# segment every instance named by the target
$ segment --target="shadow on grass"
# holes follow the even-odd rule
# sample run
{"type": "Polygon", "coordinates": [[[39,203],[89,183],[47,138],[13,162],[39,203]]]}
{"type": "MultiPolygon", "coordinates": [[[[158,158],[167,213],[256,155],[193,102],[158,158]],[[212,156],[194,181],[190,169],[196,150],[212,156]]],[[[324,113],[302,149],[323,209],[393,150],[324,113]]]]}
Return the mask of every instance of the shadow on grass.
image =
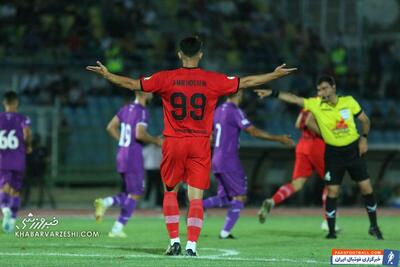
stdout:
{"type": "MultiPolygon", "coordinates": [[[[90,245],[80,244],[72,245],[74,244],[62,245],[56,245],[58,246],[47,244],[39,244],[41,245],[35,244],[37,245],[31,245],[15,246],[9,245],[8,248],[12,248],[14,246],[15,250],[26,251],[33,251],[37,249],[43,250],[49,253],[56,253],[61,250],[65,253],[72,253],[67,250],[84,249],[90,249],[92,253],[97,253],[101,250],[116,251],[120,251],[136,253],[142,253],[160,256],[160,255],[164,255],[165,249],[161,248],[153,248],[133,247],[125,246],[103,245],[90,245]]],[[[115,255],[117,257],[121,255],[115,255]]]]}
{"type": "Polygon", "coordinates": [[[321,231],[321,233],[301,231],[295,230],[297,231],[291,230],[268,230],[263,232],[269,236],[288,237],[294,238],[292,237],[310,238],[314,239],[323,237],[323,233],[321,231]]]}

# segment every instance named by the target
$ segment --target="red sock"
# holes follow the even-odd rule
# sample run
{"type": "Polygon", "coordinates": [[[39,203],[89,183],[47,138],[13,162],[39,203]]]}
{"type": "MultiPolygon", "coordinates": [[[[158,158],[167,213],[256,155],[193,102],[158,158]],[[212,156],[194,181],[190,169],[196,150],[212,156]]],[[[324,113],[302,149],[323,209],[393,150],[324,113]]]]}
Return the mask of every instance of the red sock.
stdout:
{"type": "Polygon", "coordinates": [[[167,230],[169,234],[170,239],[177,238],[179,235],[179,208],[177,198],[177,193],[175,192],[164,192],[163,211],[165,219],[167,230]]]}
{"type": "Polygon", "coordinates": [[[324,210],[323,214],[324,220],[327,220],[326,211],[325,213],[326,203],[328,193],[328,189],[327,186],[324,186],[323,192],[322,194],[322,198],[323,212],[324,210]]]}
{"type": "Polygon", "coordinates": [[[289,183],[280,187],[276,193],[274,194],[272,198],[273,198],[275,205],[277,205],[283,201],[288,198],[296,192],[295,189],[291,183],[289,183]]]}
{"type": "Polygon", "coordinates": [[[187,229],[188,237],[188,241],[197,242],[198,239],[200,234],[203,222],[203,207],[202,200],[198,199],[194,199],[190,201],[189,213],[188,216],[187,229]]]}

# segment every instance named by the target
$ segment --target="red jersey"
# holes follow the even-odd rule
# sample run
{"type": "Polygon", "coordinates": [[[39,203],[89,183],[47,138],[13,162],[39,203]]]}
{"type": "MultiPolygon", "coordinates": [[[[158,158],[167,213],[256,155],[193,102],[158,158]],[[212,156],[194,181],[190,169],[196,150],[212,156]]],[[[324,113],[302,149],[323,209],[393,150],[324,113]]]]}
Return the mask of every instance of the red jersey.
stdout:
{"type": "Polygon", "coordinates": [[[301,112],[303,115],[300,122],[300,129],[302,133],[301,137],[296,147],[296,151],[305,154],[309,154],[313,149],[317,149],[316,145],[317,147],[321,146],[318,144],[323,143],[322,139],[319,135],[312,131],[307,128],[305,124],[305,120],[309,112],[309,111],[302,110],[301,112]]]}
{"type": "Polygon", "coordinates": [[[141,78],[141,87],[144,92],[157,93],[162,97],[164,120],[164,128],[163,135],[169,137],[180,137],[199,136],[210,137],[212,130],[213,114],[219,97],[236,93],[239,87],[239,78],[235,76],[228,76],[216,72],[208,71],[198,68],[181,68],[177,69],[158,72],[148,77],[141,78]]]}

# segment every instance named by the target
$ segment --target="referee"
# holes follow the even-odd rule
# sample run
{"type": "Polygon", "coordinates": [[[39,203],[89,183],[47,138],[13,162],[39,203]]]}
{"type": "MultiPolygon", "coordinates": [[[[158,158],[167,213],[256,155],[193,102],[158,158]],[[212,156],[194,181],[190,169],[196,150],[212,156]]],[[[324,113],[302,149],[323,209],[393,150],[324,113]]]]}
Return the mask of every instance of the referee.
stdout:
{"type": "Polygon", "coordinates": [[[328,195],[326,203],[326,213],[329,229],[329,233],[325,238],[332,239],[336,239],[335,225],[338,192],[346,170],[348,171],[351,177],[358,185],[364,199],[370,223],[369,234],[380,240],[384,239],[377,223],[377,216],[376,212],[377,206],[366,165],[364,156],[368,149],[367,138],[370,127],[370,122],[368,117],[363,111],[357,101],[351,96],[338,96],[336,93],[336,85],[333,77],[329,76],[322,76],[317,80],[318,97],[308,98],[304,98],[285,92],[280,92],[277,90],[256,90],[261,97],[271,96],[278,98],[284,102],[296,104],[312,112],[318,124],[322,136],[326,144],[325,157],[325,175],[324,179],[328,187],[328,195]],[[360,120],[362,132],[361,137],[358,132],[354,118],[360,120]]]}

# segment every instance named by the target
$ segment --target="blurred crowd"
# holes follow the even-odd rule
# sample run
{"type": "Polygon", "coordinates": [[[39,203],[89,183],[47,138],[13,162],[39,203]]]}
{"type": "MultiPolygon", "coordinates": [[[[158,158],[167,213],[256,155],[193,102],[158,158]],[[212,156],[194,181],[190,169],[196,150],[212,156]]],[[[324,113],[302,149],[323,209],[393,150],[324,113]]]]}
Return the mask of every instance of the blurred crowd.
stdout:
{"type": "Polygon", "coordinates": [[[359,49],[363,49],[364,56],[361,63],[357,57],[358,49],[350,48],[339,33],[333,38],[334,42],[324,45],[316,31],[302,27],[301,22],[287,20],[271,1],[210,1],[201,0],[137,1],[131,0],[89,1],[83,5],[77,1],[57,1],[33,0],[31,1],[16,1],[0,5],[0,63],[28,59],[27,67],[19,81],[20,89],[30,96],[34,96],[38,103],[49,103],[56,96],[60,96],[64,102],[73,106],[84,104],[85,95],[96,94],[109,94],[106,83],[93,78],[88,85],[82,84],[82,80],[73,78],[68,68],[80,68],[101,59],[112,72],[139,75],[148,74],[160,69],[176,67],[179,63],[176,58],[177,42],[183,36],[198,34],[205,42],[206,60],[203,65],[208,68],[235,74],[244,74],[269,71],[284,61],[302,70],[291,78],[290,85],[297,93],[306,96],[313,94],[314,81],[320,73],[332,74],[337,78],[338,86],[346,92],[351,91],[368,98],[400,98],[400,76],[394,72],[400,67],[399,46],[389,41],[364,42],[359,49]],[[44,75],[36,70],[42,66],[52,66],[49,72],[44,75]]]}

